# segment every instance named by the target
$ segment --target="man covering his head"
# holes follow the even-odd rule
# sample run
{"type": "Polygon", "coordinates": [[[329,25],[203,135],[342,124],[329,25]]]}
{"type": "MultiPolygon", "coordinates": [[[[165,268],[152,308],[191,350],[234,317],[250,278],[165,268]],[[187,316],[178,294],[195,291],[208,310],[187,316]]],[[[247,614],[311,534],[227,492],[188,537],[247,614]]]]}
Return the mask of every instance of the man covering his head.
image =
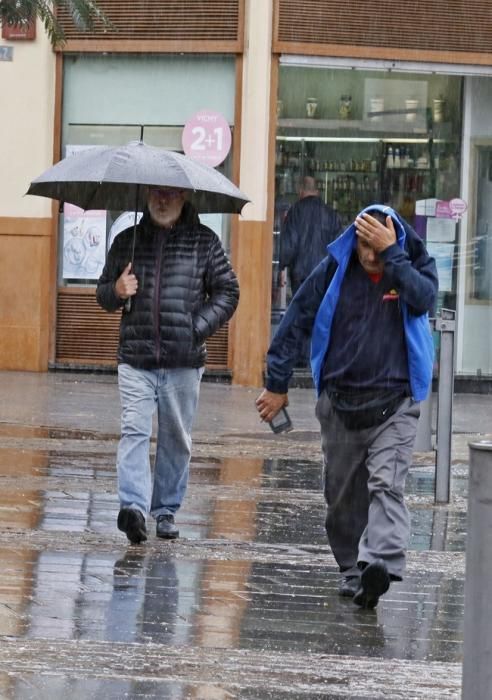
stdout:
{"type": "Polygon", "coordinates": [[[434,308],[438,284],[435,261],[428,254],[422,241],[410,226],[388,207],[373,205],[359,214],[353,224],[328,248],[329,253],[300,287],[280,325],[268,351],[266,388],[256,401],[262,420],[270,421],[287,402],[288,385],[299,350],[306,338],[312,338],[311,365],[318,398],[315,412],[320,423],[324,470],[324,493],[327,506],[326,533],[341,574],[340,595],[353,597],[354,604],[364,608],[374,608],[392,581],[402,580],[410,531],[410,519],[404,500],[405,479],[410,465],[419,414],[419,402],[426,398],[431,386],[433,361],[433,345],[427,313],[434,308]]]}

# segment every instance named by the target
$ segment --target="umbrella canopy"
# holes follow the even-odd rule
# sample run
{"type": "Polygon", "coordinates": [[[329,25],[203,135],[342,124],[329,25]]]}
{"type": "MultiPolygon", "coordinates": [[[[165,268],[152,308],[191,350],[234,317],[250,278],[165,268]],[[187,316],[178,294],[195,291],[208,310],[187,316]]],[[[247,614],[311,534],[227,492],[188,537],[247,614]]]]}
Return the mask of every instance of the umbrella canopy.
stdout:
{"type": "Polygon", "coordinates": [[[199,213],[238,213],[249,200],[233,183],[216,170],[193,160],[179,153],[161,148],[146,145],[142,140],[118,147],[93,147],[66,157],[34,180],[29,187],[27,194],[43,196],[73,204],[85,210],[101,209],[124,211],[137,208],[142,211],[146,200],[145,188],[140,185],[167,186],[190,191],[189,199],[199,213]]]}

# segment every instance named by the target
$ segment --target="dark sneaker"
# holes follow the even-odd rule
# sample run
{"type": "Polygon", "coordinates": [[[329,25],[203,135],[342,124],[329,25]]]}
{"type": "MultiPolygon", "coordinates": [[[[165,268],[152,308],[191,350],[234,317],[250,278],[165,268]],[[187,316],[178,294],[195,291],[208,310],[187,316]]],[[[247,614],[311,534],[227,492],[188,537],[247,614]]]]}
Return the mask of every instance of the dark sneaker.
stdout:
{"type": "Polygon", "coordinates": [[[353,597],[358,590],[360,586],[360,576],[344,576],[339,586],[338,594],[342,597],[353,597]]]}
{"type": "Polygon", "coordinates": [[[174,516],[170,514],[165,514],[157,516],[156,523],[156,536],[161,538],[168,539],[175,539],[179,537],[179,531],[174,522],[174,516]]]}
{"type": "Polygon", "coordinates": [[[360,587],[355,594],[353,598],[353,602],[360,607],[367,609],[372,609],[376,607],[378,603],[379,597],[388,591],[390,584],[390,579],[385,562],[379,558],[366,566],[363,571],[360,578],[360,587]]]}
{"type": "Polygon", "coordinates": [[[139,544],[147,540],[147,533],[144,515],[138,510],[133,508],[125,507],[120,509],[117,521],[117,526],[119,530],[126,533],[128,540],[133,544],[139,544]]]}

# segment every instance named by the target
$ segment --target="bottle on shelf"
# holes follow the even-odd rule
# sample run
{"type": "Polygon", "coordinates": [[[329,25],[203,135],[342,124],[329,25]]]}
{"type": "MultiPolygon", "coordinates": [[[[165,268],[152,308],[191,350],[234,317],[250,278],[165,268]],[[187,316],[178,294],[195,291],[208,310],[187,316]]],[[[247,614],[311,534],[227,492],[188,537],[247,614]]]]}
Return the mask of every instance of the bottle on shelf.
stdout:
{"type": "Polygon", "coordinates": [[[279,178],[278,180],[278,184],[279,194],[281,195],[285,195],[287,190],[286,189],[286,174],[288,174],[284,172],[279,178]]]}
{"type": "Polygon", "coordinates": [[[417,159],[417,164],[416,162],[417,169],[422,169],[424,170],[429,169],[430,165],[430,157],[429,152],[427,148],[424,148],[421,154],[417,159]]]}
{"type": "Polygon", "coordinates": [[[407,154],[406,158],[407,168],[414,168],[415,166],[415,162],[413,152],[409,147],[407,150],[407,154]]]}
{"type": "Polygon", "coordinates": [[[277,150],[276,157],[276,166],[281,168],[284,164],[284,147],[282,143],[280,143],[277,150]]]}
{"type": "Polygon", "coordinates": [[[393,167],[396,168],[401,168],[400,151],[399,147],[395,147],[393,167]]]}
{"type": "Polygon", "coordinates": [[[393,150],[392,146],[389,146],[387,150],[386,163],[386,167],[391,170],[394,166],[394,161],[393,150]]]}
{"type": "Polygon", "coordinates": [[[400,158],[401,168],[405,170],[408,166],[408,155],[407,148],[401,145],[400,150],[400,158]]]}

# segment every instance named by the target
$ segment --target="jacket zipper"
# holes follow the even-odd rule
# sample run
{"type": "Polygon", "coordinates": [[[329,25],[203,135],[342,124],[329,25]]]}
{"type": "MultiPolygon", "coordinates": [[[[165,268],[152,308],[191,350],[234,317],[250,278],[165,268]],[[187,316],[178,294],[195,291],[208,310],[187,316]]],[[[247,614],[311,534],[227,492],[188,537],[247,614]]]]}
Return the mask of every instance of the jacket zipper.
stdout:
{"type": "Polygon", "coordinates": [[[157,366],[159,366],[160,358],[160,325],[159,321],[160,301],[160,286],[161,268],[162,252],[164,240],[164,235],[159,232],[158,255],[157,253],[154,298],[154,310],[155,332],[155,350],[157,366]]]}

